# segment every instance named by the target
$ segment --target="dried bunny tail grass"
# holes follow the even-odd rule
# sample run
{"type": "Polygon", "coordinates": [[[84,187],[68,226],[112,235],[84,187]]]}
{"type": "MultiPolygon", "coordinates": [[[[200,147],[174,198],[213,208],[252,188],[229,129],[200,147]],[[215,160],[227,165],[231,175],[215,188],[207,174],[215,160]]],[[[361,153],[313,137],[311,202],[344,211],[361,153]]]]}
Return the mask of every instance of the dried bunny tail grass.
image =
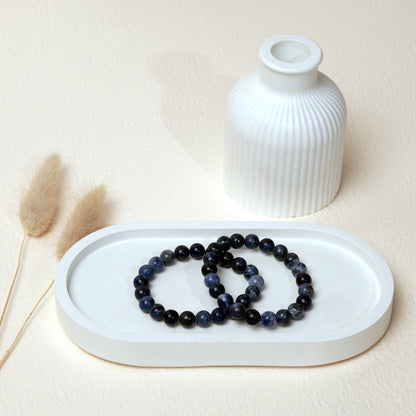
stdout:
{"type": "Polygon", "coordinates": [[[58,208],[61,191],[61,163],[59,155],[51,153],[40,167],[36,173],[27,192],[22,199],[20,205],[19,216],[27,234],[36,237],[40,236],[48,230],[54,221],[58,208]]]}
{"type": "Polygon", "coordinates": [[[62,234],[57,246],[57,250],[56,254],[60,260],[68,250],[71,247],[78,241],[87,235],[103,227],[105,212],[105,201],[106,191],[105,187],[102,185],[93,189],[78,202],[67,223],[62,234]]]}

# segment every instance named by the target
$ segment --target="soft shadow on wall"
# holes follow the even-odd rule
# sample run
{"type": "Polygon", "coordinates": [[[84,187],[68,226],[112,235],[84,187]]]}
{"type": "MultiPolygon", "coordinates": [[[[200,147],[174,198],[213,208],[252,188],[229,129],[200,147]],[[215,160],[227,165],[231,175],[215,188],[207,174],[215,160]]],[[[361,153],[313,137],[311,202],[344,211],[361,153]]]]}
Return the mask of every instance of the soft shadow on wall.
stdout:
{"type": "Polygon", "coordinates": [[[162,84],[164,89],[164,93],[160,110],[163,121],[172,135],[183,147],[190,156],[218,183],[222,185],[223,149],[224,143],[226,103],[230,92],[233,86],[238,80],[220,73],[216,69],[214,64],[202,54],[191,50],[171,50],[156,58],[152,67],[152,71],[162,84]]]}

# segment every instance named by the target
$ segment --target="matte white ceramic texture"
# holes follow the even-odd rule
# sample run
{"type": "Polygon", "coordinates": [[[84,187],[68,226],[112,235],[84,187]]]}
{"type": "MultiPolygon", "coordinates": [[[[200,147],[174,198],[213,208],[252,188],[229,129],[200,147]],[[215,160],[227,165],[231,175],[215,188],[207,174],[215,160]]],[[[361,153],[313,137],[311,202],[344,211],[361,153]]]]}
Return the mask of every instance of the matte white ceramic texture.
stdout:
{"type": "MultiPolygon", "coordinates": [[[[60,262],[55,279],[56,306],[60,322],[69,338],[87,352],[107,360],[130,365],[158,367],[232,365],[259,366],[307,366],[325,364],[349,358],[370,348],[386,331],[390,321],[394,286],[390,270],[380,255],[366,243],[354,236],[338,229],[317,224],[274,222],[217,222],[185,223],[143,222],[118,225],[106,228],[90,235],[72,247],[60,262]],[[262,238],[269,237],[276,243],[283,243],[306,264],[312,277],[315,294],[312,307],[302,320],[294,322],[288,327],[265,328],[260,326],[252,327],[238,321],[230,321],[223,325],[213,325],[208,328],[169,327],[162,322],[156,322],[140,310],[134,295],[133,279],[139,267],[165,249],[172,249],[181,244],[190,245],[197,242],[207,245],[222,235],[229,235],[239,231],[244,235],[254,232],[262,238]]],[[[169,309],[198,311],[202,309],[211,310],[217,307],[216,300],[210,297],[201,273],[201,261],[191,260],[169,266],[151,282],[150,288],[155,299],[169,309]]],[[[266,282],[261,298],[252,306],[261,311],[284,309],[297,298],[297,285],[290,271],[275,259],[256,250],[241,249],[232,251],[258,267],[266,282]]],[[[235,297],[248,287],[245,278],[221,267],[218,273],[227,290],[235,297]]]]}
{"type": "Polygon", "coordinates": [[[322,58],[322,51],[314,41],[299,35],[279,35],[266,40],[260,48],[261,67],[242,78],[234,87],[229,97],[227,111],[224,165],[224,184],[226,192],[238,203],[247,209],[266,216],[283,217],[302,216],[324,207],[334,199],[340,187],[343,157],[346,119],[346,105],[340,90],[327,76],[317,70],[322,58]]]}

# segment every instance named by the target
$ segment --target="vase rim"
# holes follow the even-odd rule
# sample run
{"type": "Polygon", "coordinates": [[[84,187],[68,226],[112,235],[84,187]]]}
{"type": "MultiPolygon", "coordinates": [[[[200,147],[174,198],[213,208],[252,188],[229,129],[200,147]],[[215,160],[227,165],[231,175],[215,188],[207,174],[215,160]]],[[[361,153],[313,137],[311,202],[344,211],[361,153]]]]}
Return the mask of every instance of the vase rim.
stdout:
{"type": "Polygon", "coordinates": [[[274,71],[287,74],[299,74],[309,72],[317,69],[322,60],[323,55],[320,47],[317,43],[310,39],[301,35],[291,34],[282,34],[270,38],[263,42],[259,50],[260,57],[264,65],[274,71]]]}

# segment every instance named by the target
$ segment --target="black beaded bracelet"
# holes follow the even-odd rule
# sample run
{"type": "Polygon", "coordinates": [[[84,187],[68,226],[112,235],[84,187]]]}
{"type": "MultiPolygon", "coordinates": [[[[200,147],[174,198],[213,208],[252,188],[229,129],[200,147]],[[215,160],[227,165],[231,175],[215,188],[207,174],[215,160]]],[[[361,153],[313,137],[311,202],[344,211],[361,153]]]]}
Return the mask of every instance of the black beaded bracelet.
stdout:
{"type": "MultiPolygon", "coordinates": [[[[186,328],[190,328],[196,324],[204,329],[212,324],[224,324],[228,317],[229,295],[225,295],[225,290],[217,273],[217,263],[226,268],[232,267],[235,272],[241,274],[247,265],[244,259],[240,258],[234,259],[231,253],[222,250],[219,244],[211,244],[206,251],[203,245],[199,243],[195,243],[189,248],[183,245],[178,246],[174,251],[165,250],[158,256],[152,257],[147,264],[140,267],[137,275],[133,281],[135,289],[135,297],[139,302],[139,306],[142,311],[149,314],[156,321],[163,321],[170,326],[174,326],[179,323],[186,328]],[[177,261],[186,261],[190,256],[195,259],[204,261],[201,271],[204,276],[204,283],[209,289],[210,296],[217,298],[219,306],[210,313],[204,309],[195,314],[190,311],[185,311],[180,314],[175,310],[171,309],[167,310],[160,304],[155,302],[150,292],[149,283],[153,278],[155,274],[161,272],[165,266],[171,266],[177,261]]],[[[248,294],[252,291],[249,286],[244,294],[237,297],[238,305],[248,305],[251,300],[248,294]]],[[[250,265],[253,271],[258,271],[255,266],[250,265]]],[[[255,290],[258,298],[259,291],[256,287],[255,290]]]]}
{"type": "Polygon", "coordinates": [[[258,270],[252,265],[246,265],[245,260],[241,261],[239,257],[234,258],[231,262],[231,267],[238,273],[243,273],[250,283],[245,294],[249,296],[248,303],[244,297],[237,298],[235,302],[230,294],[226,293],[221,294],[218,298],[219,307],[227,310],[230,319],[239,320],[244,320],[250,325],[255,325],[260,322],[264,327],[273,328],[277,325],[282,326],[287,326],[291,320],[300,320],[304,315],[304,311],[310,309],[312,302],[311,298],[314,294],[314,290],[311,284],[312,280],[310,276],[307,272],[307,268],[305,264],[299,261],[299,257],[294,253],[289,253],[286,247],[280,244],[275,245],[272,239],[268,238],[264,238],[260,241],[257,235],[253,234],[249,234],[245,238],[240,234],[234,234],[230,237],[222,236],[217,240],[217,244],[212,244],[208,246],[206,256],[207,258],[211,256],[210,247],[213,247],[216,255],[221,257],[221,252],[227,253],[230,248],[238,249],[245,246],[249,249],[255,249],[258,247],[263,253],[274,256],[278,261],[282,261],[287,268],[291,270],[298,286],[298,296],[295,302],[289,305],[287,309],[280,309],[275,313],[271,311],[266,311],[261,314],[255,309],[247,309],[252,300],[256,299],[264,285],[264,279],[258,274],[258,270]]]}

